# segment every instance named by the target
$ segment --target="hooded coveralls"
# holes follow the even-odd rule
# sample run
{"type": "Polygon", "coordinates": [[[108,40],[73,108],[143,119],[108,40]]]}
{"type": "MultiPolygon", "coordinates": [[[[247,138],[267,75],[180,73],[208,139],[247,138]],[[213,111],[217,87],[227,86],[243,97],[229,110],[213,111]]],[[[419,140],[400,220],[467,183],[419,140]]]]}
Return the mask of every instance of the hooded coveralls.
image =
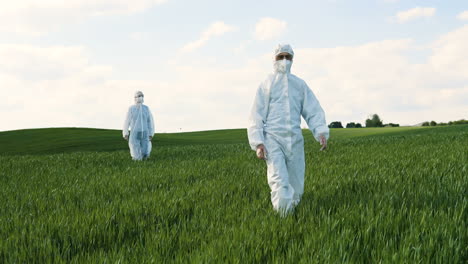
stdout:
{"type": "Polygon", "coordinates": [[[129,135],[129,126],[131,129],[129,140],[129,145],[131,157],[135,160],[141,160],[149,157],[152,147],[149,137],[154,135],[154,123],[152,115],[148,107],[142,103],[137,103],[129,107],[123,129],[123,135],[124,137],[129,135]]]}
{"type": "MultiPolygon", "coordinates": [[[[325,115],[318,101],[311,90],[303,80],[290,73],[290,64],[284,70],[278,70],[277,61],[275,65],[275,70],[258,88],[251,112],[248,129],[249,146],[254,150],[262,143],[266,149],[267,176],[271,192],[271,201],[274,209],[281,213],[290,212],[300,201],[304,188],[305,161],[304,156],[304,144],[301,127],[301,116],[304,118],[316,140],[319,141],[321,135],[328,139],[329,135],[329,129],[326,124],[325,115]]],[[[294,55],[290,45],[280,45],[274,55],[284,52],[294,55]]]]}

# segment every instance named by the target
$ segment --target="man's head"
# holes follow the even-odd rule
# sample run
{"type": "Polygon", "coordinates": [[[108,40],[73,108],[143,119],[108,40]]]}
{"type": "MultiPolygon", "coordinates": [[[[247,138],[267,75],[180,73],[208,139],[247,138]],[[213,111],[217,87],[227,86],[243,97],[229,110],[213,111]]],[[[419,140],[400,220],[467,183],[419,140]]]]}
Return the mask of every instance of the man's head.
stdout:
{"type": "Polygon", "coordinates": [[[144,101],[144,96],[143,92],[139,91],[136,91],[134,95],[135,104],[136,103],[143,103],[144,101]]]}
{"type": "Polygon", "coordinates": [[[285,45],[279,44],[275,50],[275,58],[274,69],[276,73],[289,73],[291,68],[292,62],[294,56],[294,52],[289,44],[283,44],[285,45]]]}
{"type": "Polygon", "coordinates": [[[292,48],[289,44],[280,44],[276,47],[275,52],[275,61],[280,60],[286,59],[292,61],[294,56],[294,52],[292,48]]]}

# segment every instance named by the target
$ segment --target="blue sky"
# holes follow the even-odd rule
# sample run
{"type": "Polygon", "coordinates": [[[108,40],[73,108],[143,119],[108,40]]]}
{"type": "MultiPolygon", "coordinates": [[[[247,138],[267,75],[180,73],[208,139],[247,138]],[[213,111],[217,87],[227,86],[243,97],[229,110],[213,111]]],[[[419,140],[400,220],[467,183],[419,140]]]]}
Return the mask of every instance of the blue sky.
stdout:
{"type": "Polygon", "coordinates": [[[334,0],[324,1],[262,1],[102,0],[91,1],[27,0],[13,2],[2,0],[0,14],[0,91],[6,95],[0,99],[0,112],[3,120],[0,131],[26,128],[72,126],[120,129],[127,109],[136,90],[142,90],[155,117],[158,132],[185,131],[245,127],[255,90],[272,68],[272,51],[278,43],[291,43],[296,52],[292,71],[307,82],[320,101],[329,121],[362,122],[372,113],[377,113],[387,122],[409,125],[428,120],[445,121],[468,118],[468,9],[468,1],[369,0],[355,1],[334,0]]]}

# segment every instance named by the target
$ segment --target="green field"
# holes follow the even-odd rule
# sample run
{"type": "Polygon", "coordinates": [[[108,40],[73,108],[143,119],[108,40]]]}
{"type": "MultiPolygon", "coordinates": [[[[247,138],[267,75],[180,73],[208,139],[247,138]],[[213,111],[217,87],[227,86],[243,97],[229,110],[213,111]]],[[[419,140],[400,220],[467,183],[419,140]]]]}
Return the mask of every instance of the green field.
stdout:
{"type": "Polygon", "coordinates": [[[169,262],[226,263],[468,263],[468,125],[428,128],[373,128],[332,130],[328,150],[320,153],[309,132],[304,131],[307,166],[304,198],[292,216],[281,218],[272,211],[264,162],[257,160],[247,144],[246,131],[242,129],[156,135],[152,157],[146,162],[132,162],[120,131],[77,128],[57,128],[0,132],[0,263],[165,263],[169,262]]]}

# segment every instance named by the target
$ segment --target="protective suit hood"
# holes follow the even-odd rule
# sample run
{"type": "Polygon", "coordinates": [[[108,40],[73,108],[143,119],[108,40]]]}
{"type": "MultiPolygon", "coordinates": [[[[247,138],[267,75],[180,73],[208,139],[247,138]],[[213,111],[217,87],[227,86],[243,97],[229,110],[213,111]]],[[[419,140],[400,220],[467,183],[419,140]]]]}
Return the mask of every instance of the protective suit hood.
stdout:
{"type": "Polygon", "coordinates": [[[287,53],[291,55],[293,60],[294,56],[294,52],[292,48],[289,44],[279,44],[276,48],[274,54],[274,73],[290,73],[291,68],[292,64],[292,60],[282,59],[284,60],[276,60],[276,56],[281,53],[287,53]]]}
{"type": "Polygon", "coordinates": [[[294,57],[294,52],[292,48],[289,44],[280,44],[276,47],[274,56],[276,57],[279,54],[284,52],[288,53],[294,57]]]}
{"type": "Polygon", "coordinates": [[[135,104],[142,104],[144,101],[144,96],[143,92],[139,91],[136,91],[134,97],[135,104]]]}

